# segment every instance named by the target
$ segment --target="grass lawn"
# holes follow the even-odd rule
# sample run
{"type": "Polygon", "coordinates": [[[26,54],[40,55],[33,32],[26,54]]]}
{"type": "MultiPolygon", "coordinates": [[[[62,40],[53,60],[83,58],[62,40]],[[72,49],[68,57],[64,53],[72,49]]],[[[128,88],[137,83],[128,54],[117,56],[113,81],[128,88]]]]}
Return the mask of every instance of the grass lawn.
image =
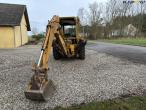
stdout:
{"type": "Polygon", "coordinates": [[[88,104],[76,105],[75,105],[71,107],[65,108],[57,107],[53,110],[146,110],[146,96],[133,96],[133,97],[118,99],[109,100],[101,102],[92,102],[88,104]]]}
{"type": "Polygon", "coordinates": [[[89,45],[96,44],[97,40],[87,40],[87,45],[89,45]]]}
{"type": "Polygon", "coordinates": [[[134,38],[136,39],[132,38],[134,39],[130,38],[124,38],[120,39],[113,39],[109,40],[108,39],[106,40],[107,39],[103,40],[100,41],[106,42],[120,44],[132,45],[141,46],[146,46],[146,38],[134,38]]]}

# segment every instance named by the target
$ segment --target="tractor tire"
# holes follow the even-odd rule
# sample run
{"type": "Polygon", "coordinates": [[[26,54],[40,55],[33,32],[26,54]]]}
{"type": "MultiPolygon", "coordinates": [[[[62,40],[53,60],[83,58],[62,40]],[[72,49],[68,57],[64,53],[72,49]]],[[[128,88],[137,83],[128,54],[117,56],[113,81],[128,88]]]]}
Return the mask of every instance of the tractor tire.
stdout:
{"type": "Polygon", "coordinates": [[[79,55],[79,59],[84,60],[85,58],[85,46],[81,46],[83,47],[80,47],[78,54],[79,55]]]}
{"type": "Polygon", "coordinates": [[[56,47],[53,47],[53,56],[55,60],[59,60],[61,57],[61,56],[56,47]]]}

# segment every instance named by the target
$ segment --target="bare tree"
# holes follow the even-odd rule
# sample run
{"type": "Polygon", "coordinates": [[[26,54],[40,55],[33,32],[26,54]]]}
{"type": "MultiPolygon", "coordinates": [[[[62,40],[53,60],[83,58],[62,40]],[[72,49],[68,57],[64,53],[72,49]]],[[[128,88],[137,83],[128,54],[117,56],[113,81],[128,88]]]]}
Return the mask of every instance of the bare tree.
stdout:
{"type": "MultiPolygon", "coordinates": [[[[87,35],[86,34],[88,33],[86,32],[86,34],[85,34],[85,28],[87,26],[87,11],[84,8],[81,8],[78,10],[78,14],[77,14],[80,19],[80,23],[81,23],[81,29],[84,36],[87,37],[87,35]]],[[[87,30],[86,31],[87,31],[87,30]]]]}
{"type": "Polygon", "coordinates": [[[83,8],[79,8],[78,13],[79,14],[77,14],[80,19],[81,23],[81,25],[86,25],[87,23],[87,11],[83,8]]]}
{"type": "Polygon", "coordinates": [[[91,35],[93,39],[97,39],[98,36],[99,38],[101,34],[100,30],[102,29],[100,29],[102,20],[101,16],[102,12],[102,4],[97,4],[99,3],[95,2],[91,4],[89,4],[89,14],[90,12],[89,17],[89,21],[91,26],[91,30],[89,31],[91,31],[91,35]]]}
{"type": "Polygon", "coordinates": [[[118,12],[119,8],[118,10],[119,7],[116,5],[118,4],[117,0],[108,0],[105,5],[105,9],[104,16],[103,18],[106,26],[105,29],[104,33],[105,37],[111,37],[112,35],[112,31],[114,28],[115,27],[111,24],[113,24],[113,20],[117,17],[119,13],[118,12]]]}
{"type": "Polygon", "coordinates": [[[89,5],[88,13],[84,13],[86,12],[84,8],[80,8],[78,12],[78,16],[79,16],[83,25],[88,24],[90,28],[90,38],[96,39],[101,36],[104,35],[104,37],[110,37],[115,36],[115,33],[117,33],[117,36],[121,37],[124,36],[126,37],[126,29],[129,24],[131,24],[139,30],[140,34],[143,30],[144,32],[144,25],[146,28],[146,24],[144,24],[146,15],[146,4],[136,3],[131,4],[127,2],[128,3],[123,3],[123,0],[107,0],[106,4],[105,5],[94,2],[90,4],[89,5]],[[105,31],[100,31],[103,30],[105,31]]]}
{"type": "Polygon", "coordinates": [[[106,24],[106,32],[105,30],[106,36],[110,36],[109,37],[113,35],[112,33],[116,32],[117,34],[117,35],[121,36],[123,34],[123,30],[125,26],[126,25],[127,25],[128,18],[127,20],[126,18],[128,14],[129,9],[130,11],[130,6],[129,4],[125,4],[124,5],[123,0],[110,0],[106,3],[106,7],[104,16],[104,20],[106,24]]]}

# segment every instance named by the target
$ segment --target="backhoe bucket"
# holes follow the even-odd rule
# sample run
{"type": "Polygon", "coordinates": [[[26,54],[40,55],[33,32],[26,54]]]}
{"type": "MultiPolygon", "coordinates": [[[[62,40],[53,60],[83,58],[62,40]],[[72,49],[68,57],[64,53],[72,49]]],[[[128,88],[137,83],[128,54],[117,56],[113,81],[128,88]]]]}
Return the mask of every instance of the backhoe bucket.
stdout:
{"type": "Polygon", "coordinates": [[[42,88],[39,89],[41,90],[33,90],[29,89],[29,86],[25,92],[24,92],[27,99],[33,100],[36,101],[34,100],[39,101],[47,101],[49,97],[50,98],[52,96],[55,90],[55,87],[52,81],[50,80],[48,81],[44,84],[42,88]]]}

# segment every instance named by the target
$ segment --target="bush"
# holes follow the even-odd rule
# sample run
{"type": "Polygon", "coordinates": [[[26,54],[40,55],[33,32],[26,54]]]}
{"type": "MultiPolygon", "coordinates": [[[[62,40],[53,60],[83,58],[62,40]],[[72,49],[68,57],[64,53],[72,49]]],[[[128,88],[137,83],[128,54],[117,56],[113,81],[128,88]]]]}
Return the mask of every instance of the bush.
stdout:
{"type": "Polygon", "coordinates": [[[42,34],[37,34],[39,35],[34,35],[30,36],[29,40],[28,45],[36,45],[41,42],[43,42],[43,40],[45,36],[42,34]]]}
{"type": "Polygon", "coordinates": [[[39,34],[37,35],[32,35],[31,37],[35,39],[37,41],[39,41],[46,36],[42,35],[44,34],[39,34]]]}

